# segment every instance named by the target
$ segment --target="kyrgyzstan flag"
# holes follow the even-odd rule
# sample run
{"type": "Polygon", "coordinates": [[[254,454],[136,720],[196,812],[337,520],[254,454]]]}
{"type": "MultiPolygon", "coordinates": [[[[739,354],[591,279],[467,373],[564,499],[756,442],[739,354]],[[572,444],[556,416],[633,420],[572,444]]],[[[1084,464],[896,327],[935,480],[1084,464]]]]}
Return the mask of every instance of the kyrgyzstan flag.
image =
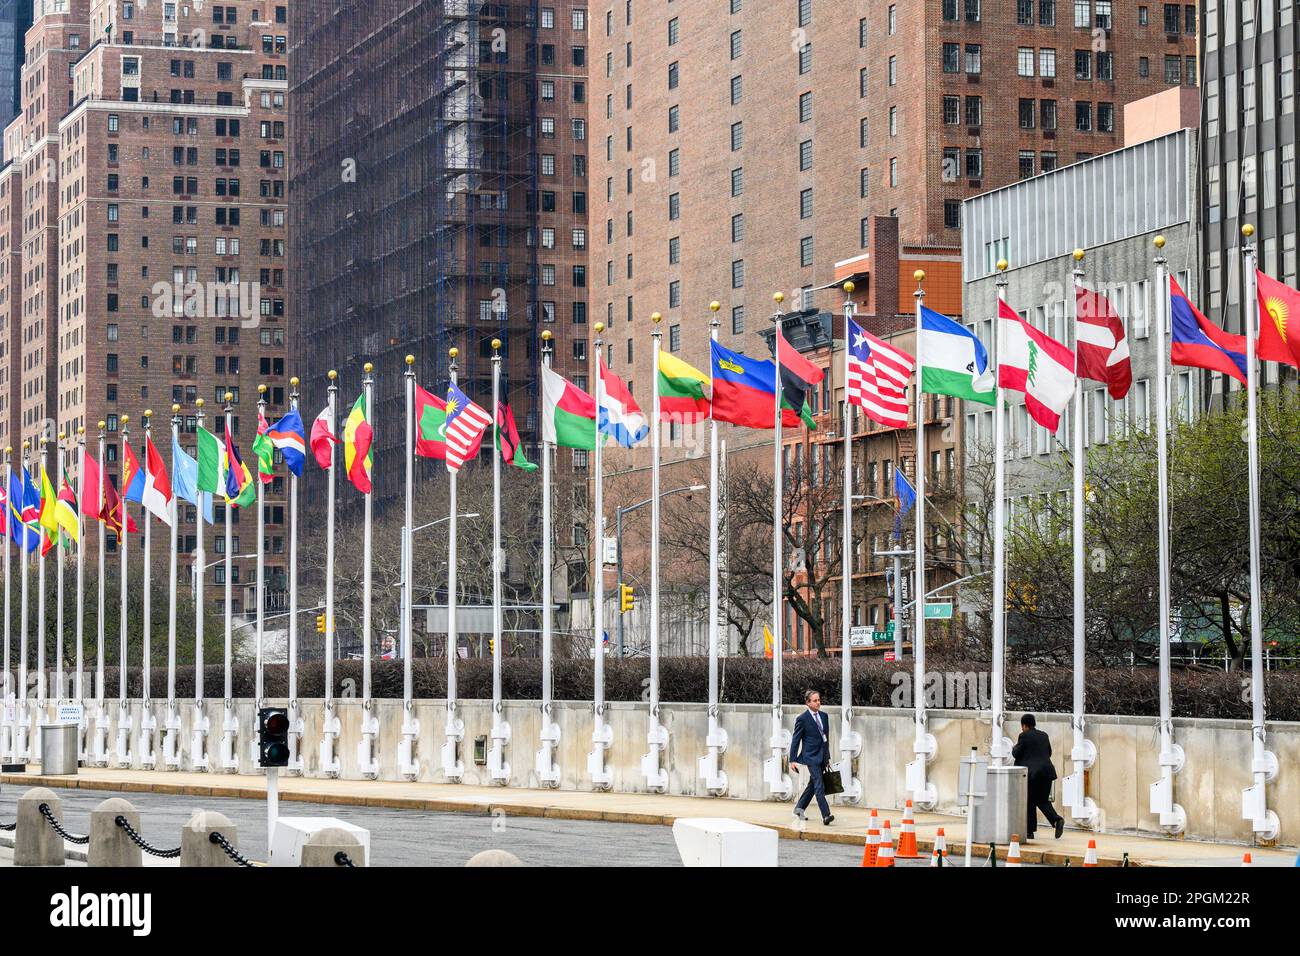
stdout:
{"type": "Polygon", "coordinates": [[[1300,368],[1300,293],[1260,271],[1256,271],[1260,318],[1257,352],[1259,359],[1284,363],[1300,368]]]}
{"type": "Polygon", "coordinates": [[[1005,301],[998,300],[999,319],[1003,327],[1004,353],[999,356],[998,368],[999,386],[1025,393],[1027,410],[1034,421],[1053,432],[1057,430],[1061,416],[1073,396],[1076,384],[1076,362],[1074,354],[1064,345],[1049,337],[1022,319],[1005,301]]]}
{"type": "Polygon", "coordinates": [[[1110,397],[1117,400],[1125,397],[1133,382],[1129,348],[1121,319],[1109,301],[1101,294],[1078,286],[1076,290],[1076,331],[1077,369],[1079,377],[1107,384],[1110,397]]]}

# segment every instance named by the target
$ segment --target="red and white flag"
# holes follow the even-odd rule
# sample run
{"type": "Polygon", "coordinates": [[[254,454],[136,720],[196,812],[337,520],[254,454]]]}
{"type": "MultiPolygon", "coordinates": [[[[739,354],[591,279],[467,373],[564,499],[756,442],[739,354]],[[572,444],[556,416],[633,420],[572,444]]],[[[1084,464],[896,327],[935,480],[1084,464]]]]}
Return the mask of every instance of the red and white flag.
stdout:
{"type": "Polygon", "coordinates": [[[906,396],[906,387],[915,367],[914,357],[892,346],[863,329],[851,318],[847,318],[847,344],[848,356],[847,393],[849,402],[863,408],[870,419],[888,427],[905,428],[908,423],[909,406],[906,396]]]}
{"type": "Polygon", "coordinates": [[[1076,287],[1076,344],[1078,377],[1105,383],[1112,399],[1122,399],[1132,386],[1132,373],[1129,349],[1122,321],[1109,301],[1099,293],[1081,287],[1076,287]]]}
{"type": "Polygon", "coordinates": [[[141,504],[154,516],[167,525],[171,524],[170,504],[173,496],[166,466],[160,454],[151,439],[146,437],[144,486],[141,504]]]}
{"type": "Polygon", "coordinates": [[[337,444],[339,440],[334,431],[334,423],[330,408],[328,404],[318,415],[313,423],[310,436],[310,444],[314,457],[320,468],[328,470],[332,465],[332,444],[337,444]]]}
{"type": "Polygon", "coordinates": [[[1027,410],[1035,422],[1053,432],[1057,430],[1061,416],[1073,397],[1076,385],[1076,358],[1069,348],[1035,328],[1020,317],[1005,301],[999,300],[998,309],[1002,332],[1003,353],[999,355],[998,378],[1001,387],[1025,393],[1027,410]]]}

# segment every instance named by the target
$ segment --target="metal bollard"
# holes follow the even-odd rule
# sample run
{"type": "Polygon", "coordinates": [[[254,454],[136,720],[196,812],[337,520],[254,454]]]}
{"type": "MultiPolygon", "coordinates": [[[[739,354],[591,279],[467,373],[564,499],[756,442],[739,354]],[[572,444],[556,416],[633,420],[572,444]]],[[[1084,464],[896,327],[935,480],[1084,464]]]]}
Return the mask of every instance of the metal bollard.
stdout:
{"type": "Polygon", "coordinates": [[[64,840],[50,825],[39,809],[42,804],[47,804],[52,815],[61,823],[63,818],[61,800],[52,790],[37,787],[27,791],[17,801],[17,818],[15,835],[14,866],[62,866],[65,862],[64,840]]]}
{"type": "Polygon", "coordinates": [[[141,848],[131,839],[126,830],[116,823],[118,816],[125,817],[127,822],[136,832],[140,833],[140,814],[129,801],[121,798],[108,798],[101,803],[91,812],[90,839],[87,855],[87,865],[91,867],[139,867],[143,865],[141,848]]]}
{"type": "Polygon", "coordinates": [[[182,830],[180,863],[181,867],[234,867],[238,866],[219,845],[211,842],[211,835],[218,832],[234,847],[238,847],[237,827],[226,817],[218,812],[200,810],[195,812],[182,830]]]}
{"type": "Polygon", "coordinates": [[[336,827],[327,827],[310,835],[301,847],[300,867],[342,867],[346,865],[335,858],[341,853],[347,857],[355,867],[364,867],[368,865],[365,848],[352,832],[336,827]]]}
{"type": "Polygon", "coordinates": [[[516,856],[506,851],[497,849],[491,849],[480,852],[468,860],[464,866],[469,867],[520,867],[524,865],[516,856]]]}

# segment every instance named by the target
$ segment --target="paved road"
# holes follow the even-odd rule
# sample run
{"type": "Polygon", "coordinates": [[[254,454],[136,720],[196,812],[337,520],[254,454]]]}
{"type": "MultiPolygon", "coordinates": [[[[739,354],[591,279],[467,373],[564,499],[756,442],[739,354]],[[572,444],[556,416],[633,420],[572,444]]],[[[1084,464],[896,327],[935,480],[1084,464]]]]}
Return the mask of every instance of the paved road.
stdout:
{"type": "MultiPolygon", "coordinates": [[[[535,817],[437,813],[292,802],[280,804],[284,815],[337,817],[370,830],[374,865],[415,866],[460,866],[481,849],[507,849],[529,865],[576,866],[676,866],[680,862],[669,826],[550,819],[535,817]]],[[[87,833],[90,811],[106,798],[121,796],[141,811],[144,837],[158,847],[177,847],[181,828],[196,809],[221,811],[238,827],[241,852],[253,859],[265,860],[267,851],[265,804],[253,800],[102,791],[62,790],[65,826],[72,832],[87,833]]],[[[778,858],[782,866],[859,866],[862,849],[852,846],[781,839],[778,858]]],[[[13,822],[21,788],[6,785],[0,789],[0,822],[13,822]]],[[[0,866],[7,864],[7,854],[0,854],[0,866]]]]}

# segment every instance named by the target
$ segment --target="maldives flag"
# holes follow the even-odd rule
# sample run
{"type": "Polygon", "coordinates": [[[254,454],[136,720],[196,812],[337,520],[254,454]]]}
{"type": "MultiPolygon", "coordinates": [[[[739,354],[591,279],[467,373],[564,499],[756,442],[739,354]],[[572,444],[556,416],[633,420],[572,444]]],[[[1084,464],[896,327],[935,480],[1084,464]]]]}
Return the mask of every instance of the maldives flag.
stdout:
{"type": "Polygon", "coordinates": [[[1129,349],[1122,322],[1109,301],[1098,293],[1079,286],[1076,290],[1076,342],[1078,373],[1079,377],[1107,384],[1111,399],[1123,399],[1133,383],[1129,349]]]}
{"type": "Polygon", "coordinates": [[[328,469],[332,467],[333,455],[332,445],[337,444],[338,439],[334,431],[334,423],[330,408],[327,404],[318,415],[313,423],[310,439],[310,443],[314,457],[321,469],[328,469]]]}
{"type": "Polygon", "coordinates": [[[1212,323],[1192,304],[1174,278],[1169,276],[1172,337],[1171,360],[1174,365],[1204,368],[1225,373],[1246,385],[1246,345],[1244,336],[1229,334],[1212,323]]]}
{"type": "Polygon", "coordinates": [[[1021,318],[1005,301],[999,300],[998,309],[1002,330],[1003,352],[998,361],[998,384],[1002,387],[1025,393],[1027,411],[1037,423],[1053,432],[1057,431],[1061,415],[1073,396],[1076,385],[1076,356],[1064,345],[1038,330],[1021,318]]]}
{"type": "Polygon", "coordinates": [[[566,380],[543,364],[542,371],[543,399],[542,418],[543,440],[559,446],[589,450],[595,450],[597,412],[596,403],[593,397],[566,380]]]}
{"type": "Polygon", "coordinates": [[[141,502],[145,508],[159,520],[170,527],[171,521],[170,505],[172,498],[172,490],[166,467],[161,456],[150,437],[146,437],[145,450],[145,464],[141,502]]]}
{"type": "Polygon", "coordinates": [[[417,384],[414,391],[415,437],[415,453],[420,456],[446,460],[446,440],[444,431],[446,418],[446,401],[423,389],[417,384]]]}
{"type": "Polygon", "coordinates": [[[1259,359],[1284,363],[1300,368],[1300,293],[1262,272],[1257,270],[1257,284],[1260,319],[1257,352],[1259,359]]]}

